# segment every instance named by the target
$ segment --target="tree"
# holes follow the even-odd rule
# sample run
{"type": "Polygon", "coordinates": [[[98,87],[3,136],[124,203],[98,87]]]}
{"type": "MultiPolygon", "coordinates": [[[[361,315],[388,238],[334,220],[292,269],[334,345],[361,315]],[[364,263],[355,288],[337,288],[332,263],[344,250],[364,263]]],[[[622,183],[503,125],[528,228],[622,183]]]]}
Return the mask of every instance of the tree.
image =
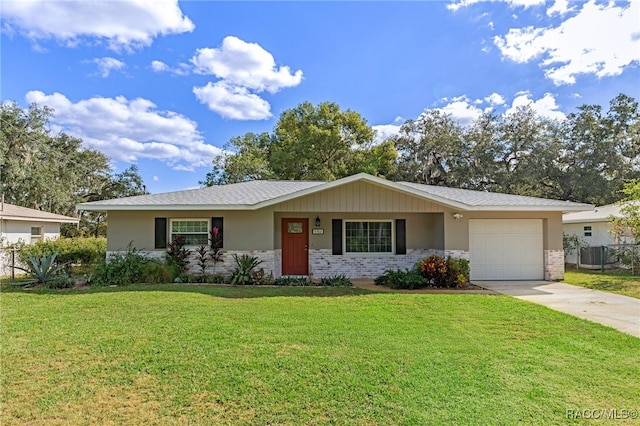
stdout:
{"type": "Polygon", "coordinates": [[[199,183],[207,186],[260,179],[333,180],[363,171],[376,175],[384,176],[395,173],[395,159],[397,155],[391,143],[373,146],[373,131],[358,113],[348,110],[344,111],[335,103],[325,102],[315,106],[309,102],[304,102],[295,108],[283,111],[272,133],[247,133],[243,136],[233,138],[224,146],[226,153],[214,159],[212,171],[199,183]]]}
{"type": "Polygon", "coordinates": [[[401,128],[399,136],[395,140],[395,145],[400,156],[398,162],[398,174],[401,179],[409,181],[434,185],[459,186],[464,179],[465,158],[462,154],[463,149],[462,128],[450,116],[438,110],[431,110],[424,113],[416,120],[407,120],[401,128]]]}
{"type": "Polygon", "coordinates": [[[324,102],[316,106],[307,101],[294,108],[284,111],[279,118],[275,131],[275,137],[271,146],[270,165],[275,175],[282,179],[313,180],[334,180],[348,175],[349,163],[354,160],[354,151],[365,147],[373,141],[373,131],[359,114],[350,110],[342,111],[336,103],[324,102]]]}
{"type": "Polygon", "coordinates": [[[622,191],[625,197],[621,202],[621,218],[614,218],[614,232],[618,238],[616,239],[621,240],[621,236],[626,235],[630,235],[636,243],[640,243],[640,180],[633,180],[626,183],[622,191]]]}
{"type": "Polygon", "coordinates": [[[269,179],[275,176],[270,167],[270,147],[273,140],[272,134],[264,133],[259,134],[247,133],[243,136],[232,138],[224,147],[225,154],[215,157],[213,164],[213,170],[207,174],[204,181],[200,181],[199,183],[206,186],[219,185],[261,179],[269,179]]]}
{"type": "MultiPolygon", "coordinates": [[[[82,147],[82,140],[63,133],[52,135],[48,124],[54,110],[34,104],[25,110],[14,103],[5,103],[0,106],[0,190],[4,195],[7,202],[12,204],[72,216],[77,216],[75,205],[80,202],[132,195],[146,192],[135,165],[119,174],[113,174],[107,157],[100,152],[82,147]]],[[[92,235],[103,234],[105,230],[99,231],[90,228],[92,215],[82,215],[81,226],[89,227],[80,231],[89,231],[92,235]]],[[[63,226],[63,232],[79,232],[68,226],[63,226]]]]}

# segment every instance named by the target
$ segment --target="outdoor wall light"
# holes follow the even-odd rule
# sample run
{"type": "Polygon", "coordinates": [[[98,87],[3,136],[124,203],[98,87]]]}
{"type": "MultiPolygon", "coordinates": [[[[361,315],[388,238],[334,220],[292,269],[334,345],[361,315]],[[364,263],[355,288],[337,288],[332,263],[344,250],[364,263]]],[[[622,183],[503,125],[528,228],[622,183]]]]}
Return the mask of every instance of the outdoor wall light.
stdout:
{"type": "Polygon", "coordinates": [[[458,221],[463,217],[463,215],[459,213],[455,213],[452,215],[455,220],[458,221]]]}
{"type": "Polygon", "coordinates": [[[316,227],[320,227],[321,226],[321,222],[319,217],[317,214],[315,221],[315,225],[316,227]]]}

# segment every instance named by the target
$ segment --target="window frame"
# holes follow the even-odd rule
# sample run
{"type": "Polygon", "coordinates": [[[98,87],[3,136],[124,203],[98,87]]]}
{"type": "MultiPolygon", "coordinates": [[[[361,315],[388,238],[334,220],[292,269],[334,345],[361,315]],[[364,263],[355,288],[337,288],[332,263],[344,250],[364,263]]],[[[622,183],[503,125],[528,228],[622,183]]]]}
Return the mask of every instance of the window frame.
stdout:
{"type": "Polygon", "coordinates": [[[43,226],[31,226],[30,229],[30,242],[31,244],[43,241],[44,239],[44,233],[43,226]],[[38,234],[33,233],[36,228],[38,230],[38,234]]]}
{"type": "Polygon", "coordinates": [[[586,237],[591,237],[593,232],[592,227],[591,225],[587,226],[583,226],[583,236],[586,237]]]}
{"type": "MultiPolygon", "coordinates": [[[[343,255],[352,256],[391,256],[395,255],[396,246],[395,233],[395,219],[343,219],[342,240],[343,255]],[[390,236],[391,240],[390,251],[378,252],[369,251],[363,252],[355,252],[347,250],[347,224],[352,222],[361,223],[390,223],[390,236]]],[[[368,241],[368,245],[370,245],[370,241],[368,241]]]]}
{"type": "MultiPolygon", "coordinates": [[[[209,238],[211,227],[210,219],[204,218],[169,218],[168,235],[168,243],[173,241],[174,235],[205,235],[207,239],[203,245],[208,246],[210,245],[209,238]],[[173,224],[176,222],[205,222],[207,225],[207,229],[206,233],[202,232],[173,232],[173,224]]],[[[186,244],[185,242],[185,247],[197,247],[202,244],[186,244]]]]}

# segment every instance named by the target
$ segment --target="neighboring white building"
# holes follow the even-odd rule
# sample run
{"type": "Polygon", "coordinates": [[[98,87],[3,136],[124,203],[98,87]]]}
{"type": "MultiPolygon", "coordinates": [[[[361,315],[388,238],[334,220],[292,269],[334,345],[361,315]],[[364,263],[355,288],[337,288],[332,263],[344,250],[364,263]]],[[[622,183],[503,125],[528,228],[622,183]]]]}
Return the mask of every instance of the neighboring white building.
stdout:
{"type": "MultiPolygon", "coordinates": [[[[18,206],[2,202],[0,205],[0,247],[20,242],[28,244],[49,239],[57,239],[60,235],[60,227],[61,223],[78,223],[78,219],[62,215],[37,210],[18,206]]],[[[7,262],[7,256],[0,256],[0,275],[9,275],[9,265],[7,262]]]]}
{"type": "MultiPolygon", "coordinates": [[[[563,230],[565,234],[578,236],[585,244],[592,247],[619,244],[631,244],[635,242],[631,236],[627,235],[623,236],[620,240],[616,240],[615,236],[612,232],[613,228],[613,217],[619,218],[623,216],[621,212],[622,204],[612,204],[594,208],[593,210],[567,213],[563,214],[563,230]]],[[[566,255],[565,262],[572,264],[577,264],[577,251],[566,255]]]]}

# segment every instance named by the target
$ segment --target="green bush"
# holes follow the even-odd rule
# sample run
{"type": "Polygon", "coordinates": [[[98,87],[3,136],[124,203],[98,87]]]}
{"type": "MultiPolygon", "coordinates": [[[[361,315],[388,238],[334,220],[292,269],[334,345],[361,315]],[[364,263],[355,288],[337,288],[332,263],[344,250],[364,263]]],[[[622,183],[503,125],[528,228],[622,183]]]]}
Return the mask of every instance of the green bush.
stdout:
{"type": "Polygon", "coordinates": [[[136,283],[140,283],[142,280],[144,267],[148,260],[143,254],[130,243],[126,254],[118,253],[114,253],[110,255],[108,259],[104,261],[97,266],[92,278],[92,282],[97,285],[126,285],[136,283]]]}
{"type": "Polygon", "coordinates": [[[321,277],[320,286],[337,287],[349,287],[352,285],[350,280],[347,276],[343,275],[336,275],[328,277],[322,278],[321,277]]]}
{"type": "Polygon", "coordinates": [[[425,288],[429,283],[420,273],[415,270],[386,270],[384,274],[374,279],[374,284],[396,289],[418,289],[425,288]]]}
{"type": "Polygon", "coordinates": [[[158,259],[149,259],[142,265],[141,272],[140,282],[149,284],[172,283],[179,274],[176,268],[158,259]]]}
{"type": "Polygon", "coordinates": [[[311,286],[316,285],[312,281],[305,277],[280,276],[282,277],[277,278],[273,281],[273,285],[282,286],[311,286]]]}
{"type": "Polygon", "coordinates": [[[28,245],[23,245],[19,253],[18,258],[23,264],[27,264],[29,257],[42,257],[42,255],[50,255],[57,253],[57,263],[79,264],[88,265],[97,264],[105,260],[107,243],[106,238],[86,237],[78,237],[76,238],[61,238],[54,240],[47,240],[28,245]]]}
{"type": "Polygon", "coordinates": [[[45,287],[53,289],[59,289],[70,288],[74,286],[75,282],[72,278],[65,274],[61,274],[55,276],[49,280],[45,283],[45,287]]]}
{"type": "Polygon", "coordinates": [[[469,261],[466,259],[456,259],[448,257],[446,261],[447,268],[446,279],[446,287],[457,287],[461,286],[465,284],[469,281],[470,271],[469,261]]]}

